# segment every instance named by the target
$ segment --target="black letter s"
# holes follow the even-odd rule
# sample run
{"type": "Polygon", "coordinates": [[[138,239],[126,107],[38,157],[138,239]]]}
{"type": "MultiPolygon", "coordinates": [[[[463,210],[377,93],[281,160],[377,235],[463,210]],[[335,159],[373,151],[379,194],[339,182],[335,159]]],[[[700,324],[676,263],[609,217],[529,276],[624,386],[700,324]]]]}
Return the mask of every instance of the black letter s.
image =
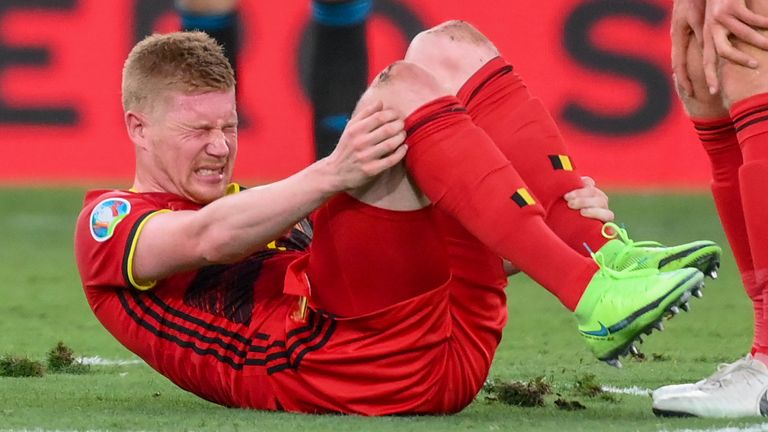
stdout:
{"type": "Polygon", "coordinates": [[[670,111],[671,103],[671,90],[667,75],[651,62],[626,55],[604,51],[591,44],[589,36],[590,30],[606,17],[627,16],[641,20],[646,23],[657,26],[665,22],[667,11],[663,8],[641,0],[592,0],[579,5],[566,21],[564,33],[564,48],[574,60],[590,69],[630,78],[639,83],[644,89],[645,100],[642,105],[632,112],[625,115],[606,115],[593,112],[576,102],[568,101],[562,112],[563,119],[578,128],[590,132],[605,135],[629,135],[649,130],[660,124],[670,111]]]}

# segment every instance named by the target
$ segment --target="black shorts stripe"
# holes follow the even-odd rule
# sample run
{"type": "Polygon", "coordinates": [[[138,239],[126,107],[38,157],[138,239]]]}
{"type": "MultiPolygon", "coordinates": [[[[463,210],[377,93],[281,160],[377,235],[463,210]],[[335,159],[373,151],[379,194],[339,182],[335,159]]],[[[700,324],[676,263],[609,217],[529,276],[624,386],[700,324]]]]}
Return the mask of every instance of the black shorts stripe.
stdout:
{"type": "Polygon", "coordinates": [[[275,347],[280,347],[285,348],[285,343],[284,341],[280,341],[278,340],[273,342],[266,346],[261,346],[251,345],[248,349],[249,352],[264,353],[275,347]]]}
{"type": "Polygon", "coordinates": [[[303,346],[293,360],[289,356],[286,362],[269,367],[266,372],[270,375],[289,369],[298,369],[303,358],[309,353],[320,349],[326,345],[336,330],[337,324],[336,320],[324,317],[318,321],[318,325],[313,332],[314,340],[321,334],[323,335],[318,342],[312,345],[302,339],[302,345],[295,344],[290,348],[297,350],[303,346]],[[329,323],[326,329],[322,330],[326,323],[329,323]]]}
{"type": "Polygon", "coordinates": [[[308,346],[302,351],[298,354],[294,360],[294,367],[298,368],[301,362],[305,355],[313,351],[319,350],[326,345],[335,331],[336,330],[337,322],[336,320],[330,320],[330,324],[327,330],[324,334],[322,338],[318,343],[314,345],[308,346]]]}
{"type": "Polygon", "coordinates": [[[307,324],[301,327],[292,330],[286,333],[286,340],[291,339],[297,335],[308,331],[312,329],[315,324],[315,318],[317,314],[310,311],[309,318],[308,316],[307,324]]]}
{"type": "Polygon", "coordinates": [[[145,219],[156,212],[156,209],[145,213],[138,218],[132,226],[126,241],[122,263],[121,269],[124,281],[127,286],[132,286],[129,275],[129,258],[132,244],[140,226],[145,219]]]}
{"type": "Polygon", "coordinates": [[[267,363],[283,359],[290,359],[285,351],[281,351],[269,355],[263,358],[250,358],[246,359],[245,364],[248,366],[265,366],[267,363]]]}
{"type": "MultiPolygon", "coordinates": [[[[313,340],[320,336],[321,333],[327,319],[321,316],[317,321],[317,325],[313,329],[309,336],[297,339],[295,342],[293,342],[287,350],[289,357],[293,356],[294,352],[296,352],[300,347],[305,345],[309,343],[313,340]]],[[[313,312],[312,317],[318,316],[319,315],[313,312]]],[[[310,321],[315,321],[314,319],[310,319],[310,321]]]]}

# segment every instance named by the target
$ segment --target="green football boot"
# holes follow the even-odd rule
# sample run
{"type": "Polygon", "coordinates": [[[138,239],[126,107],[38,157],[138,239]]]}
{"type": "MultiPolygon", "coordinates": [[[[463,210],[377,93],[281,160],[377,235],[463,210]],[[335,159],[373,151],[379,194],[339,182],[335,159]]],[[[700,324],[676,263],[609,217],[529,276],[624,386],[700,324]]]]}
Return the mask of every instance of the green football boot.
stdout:
{"type": "Polygon", "coordinates": [[[600,252],[591,254],[600,267],[591,280],[577,306],[575,313],[578,324],[578,330],[598,359],[616,367],[622,367],[618,357],[629,354],[639,355],[635,342],[642,342],[642,333],[650,334],[653,329],[663,330],[662,319],[666,316],[673,316],[679,313],[681,307],[686,308],[691,295],[700,297],[704,276],[702,272],[694,268],[684,268],[672,271],[662,272],[654,268],[648,269],[638,269],[632,266],[622,271],[616,271],[606,265],[604,256],[600,252]]]}
{"type": "Polygon", "coordinates": [[[675,246],[665,246],[657,242],[649,241],[632,241],[624,229],[611,222],[604,224],[602,232],[605,237],[611,239],[598,251],[603,255],[605,265],[611,269],[620,271],[631,268],[640,269],[650,268],[662,271],[668,271],[691,267],[697,269],[709,277],[716,278],[722,251],[720,247],[712,241],[702,240],[675,246]]]}

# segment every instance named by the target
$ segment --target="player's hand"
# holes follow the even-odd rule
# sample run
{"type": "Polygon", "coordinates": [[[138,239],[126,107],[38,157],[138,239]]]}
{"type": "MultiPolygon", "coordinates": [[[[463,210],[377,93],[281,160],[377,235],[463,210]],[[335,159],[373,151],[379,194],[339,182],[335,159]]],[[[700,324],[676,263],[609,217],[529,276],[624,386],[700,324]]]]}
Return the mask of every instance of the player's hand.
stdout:
{"type": "Polygon", "coordinates": [[[404,123],[395,110],[384,109],[381,101],[361,109],[353,115],[346,127],[333,153],[327,158],[333,169],[340,183],[340,190],[353,189],[364,185],[374,179],[377,175],[399,163],[405,156],[408,147],[404,143],[406,136],[404,128],[404,123]]]}
{"type": "MultiPolygon", "coordinates": [[[[614,220],[614,214],[608,207],[608,197],[603,191],[596,187],[596,183],[591,177],[583,176],[582,180],[584,187],[570,192],[564,195],[564,199],[567,201],[569,208],[580,211],[582,216],[598,220],[604,222],[608,222],[614,220]]],[[[508,260],[504,260],[502,265],[507,276],[515,275],[521,270],[508,260]]]]}
{"type": "Polygon", "coordinates": [[[588,218],[596,219],[603,222],[613,221],[615,214],[610,210],[608,205],[609,201],[608,197],[603,191],[596,187],[595,181],[590,177],[585,176],[581,178],[585,187],[566,193],[564,197],[570,209],[579,210],[581,215],[588,218]]]}
{"type": "Polygon", "coordinates": [[[704,74],[704,69],[702,61],[702,51],[700,45],[692,39],[687,47],[685,54],[687,65],[687,75],[692,87],[692,91],[686,91],[677,75],[674,76],[678,95],[686,111],[690,117],[699,120],[708,120],[721,119],[729,117],[729,113],[723,104],[720,93],[710,94],[708,88],[704,74]]]}
{"type": "Polygon", "coordinates": [[[687,75],[687,60],[686,56],[687,48],[690,42],[695,39],[701,44],[703,42],[702,33],[704,24],[705,0],[675,0],[673,7],[670,32],[672,49],[671,54],[672,68],[680,86],[686,93],[692,93],[693,90],[692,85],[687,75]]]}
{"type": "Polygon", "coordinates": [[[718,56],[737,64],[755,69],[758,65],[756,60],[734,46],[730,38],[733,37],[764,50],[768,50],[768,37],[760,33],[758,29],[768,29],[768,17],[754,13],[747,6],[745,0],[707,0],[705,17],[702,36],[703,40],[703,58],[706,80],[710,93],[714,94],[718,91],[717,68],[718,56]]]}

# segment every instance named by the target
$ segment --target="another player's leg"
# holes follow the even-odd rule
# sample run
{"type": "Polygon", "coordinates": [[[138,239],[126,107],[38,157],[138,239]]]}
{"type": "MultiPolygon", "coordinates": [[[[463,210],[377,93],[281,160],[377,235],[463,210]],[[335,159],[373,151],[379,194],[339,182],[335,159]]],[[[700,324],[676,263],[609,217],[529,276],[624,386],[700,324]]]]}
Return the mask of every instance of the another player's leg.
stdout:
{"type": "Polygon", "coordinates": [[[495,253],[513,262],[536,281],[556,295],[565,306],[576,311],[582,333],[599,359],[612,361],[629,350],[634,339],[654,325],[666,312],[687,300],[691,292],[701,286],[703,275],[696,269],[685,269],[660,274],[657,269],[619,272],[605,267],[597,269],[604,262],[600,254],[595,254],[597,263],[582,256],[566,245],[545,223],[543,210],[513,167],[483,130],[474,124],[463,106],[425,70],[413,64],[402,62],[395,64],[380,74],[363,97],[362,102],[381,100],[386,107],[395,108],[407,116],[406,125],[409,148],[406,163],[417,184],[437,208],[455,217],[476,237],[495,253]],[[552,272],[555,262],[559,271],[552,272]]]}
{"type": "MultiPolygon", "coordinates": [[[[241,97],[239,89],[243,77],[238,73],[239,65],[239,52],[241,45],[241,35],[242,29],[239,0],[175,0],[175,7],[181,19],[181,31],[203,31],[215,39],[222,47],[225,55],[233,69],[238,80],[237,96],[239,101],[241,97]]],[[[238,107],[240,127],[248,124],[248,114],[243,108],[243,103],[238,107]]]]}
{"type": "MultiPolygon", "coordinates": [[[[688,56],[689,74],[694,84],[695,95],[681,95],[712,163],[713,173],[712,191],[726,233],[733,250],[745,287],[755,307],[755,333],[751,354],[733,363],[720,366],[715,374],[694,384],[670,385],[653,392],[653,410],[658,415],[671,416],[692,415],[710,417],[728,417],[768,415],[768,369],[763,361],[768,343],[768,329],[763,301],[765,297],[765,280],[761,278],[760,263],[767,264],[765,242],[755,241],[753,235],[767,235],[764,218],[768,213],[754,208],[768,208],[768,203],[757,191],[768,177],[767,159],[746,150],[742,155],[738,145],[744,150],[753,145],[764,147],[767,143],[765,126],[754,128],[755,111],[767,106],[759,101],[768,91],[768,87],[752,80],[756,73],[731,64],[724,65],[722,72],[722,86],[726,96],[732,100],[740,100],[731,108],[734,124],[723,116],[727,115],[718,99],[709,97],[704,81],[698,45],[691,43],[688,56]],[[739,143],[734,137],[738,130],[739,143]]],[[[768,54],[756,50],[752,54],[762,59],[760,67],[768,71],[768,54]]]]}
{"type": "Polygon", "coordinates": [[[557,126],[540,100],[531,97],[525,84],[487,38],[469,24],[459,21],[450,21],[417,35],[409,47],[405,60],[416,63],[433,73],[466,107],[474,122],[486,132],[516,169],[544,208],[546,223],[573,249],[587,255],[592,251],[600,251],[609,267],[620,270],[631,267],[673,269],[695,267],[707,274],[713,275],[719,264],[720,248],[711,241],[699,241],[675,247],[666,247],[654,242],[634,242],[627,236],[626,231],[612,224],[606,226],[594,219],[582,217],[578,211],[570,209],[563,195],[582,186],[582,181],[557,126]],[[478,53],[478,45],[485,47],[478,53]]]}
{"type": "Polygon", "coordinates": [[[311,41],[309,65],[309,91],[313,109],[315,146],[317,159],[328,156],[333,150],[359,97],[365,89],[368,81],[368,54],[366,34],[367,20],[373,6],[373,0],[312,0],[312,23],[310,27],[311,41]]]}
{"type": "Polygon", "coordinates": [[[225,54],[233,69],[237,73],[238,53],[240,42],[240,19],[238,9],[238,0],[176,0],[175,4],[181,18],[182,31],[198,30],[206,32],[222,45],[225,54]]]}

